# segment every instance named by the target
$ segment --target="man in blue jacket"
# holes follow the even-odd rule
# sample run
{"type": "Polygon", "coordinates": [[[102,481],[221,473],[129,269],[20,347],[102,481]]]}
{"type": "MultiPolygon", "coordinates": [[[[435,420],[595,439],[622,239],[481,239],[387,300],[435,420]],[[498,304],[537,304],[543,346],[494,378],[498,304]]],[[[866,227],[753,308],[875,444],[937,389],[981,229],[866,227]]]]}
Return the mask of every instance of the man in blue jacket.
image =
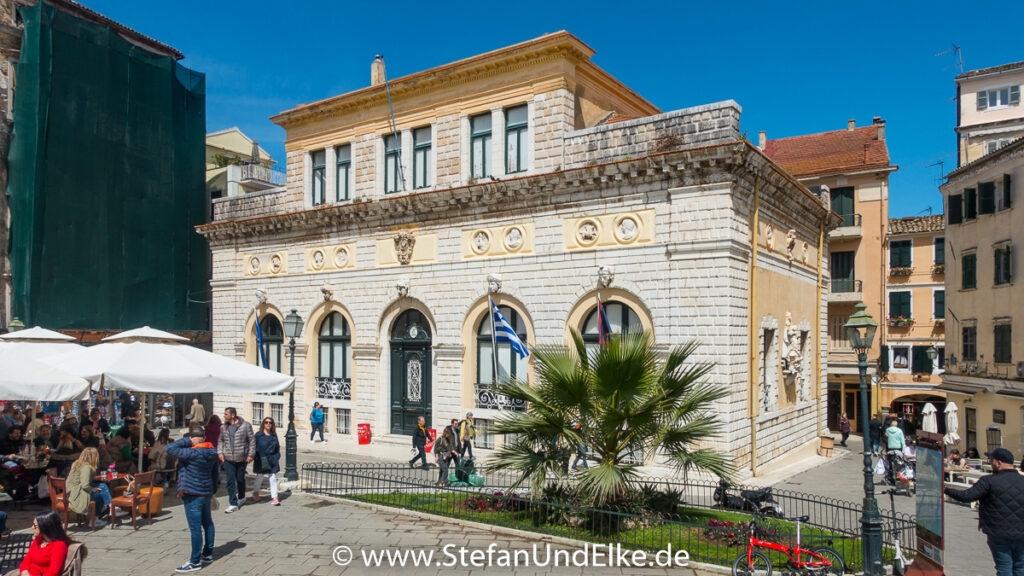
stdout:
{"type": "Polygon", "coordinates": [[[192,426],[187,437],[166,446],[166,452],[180,462],[177,494],[183,501],[186,518],[191,534],[191,556],[188,562],[175,570],[180,573],[199,571],[203,565],[213,561],[214,529],[211,511],[211,499],[219,483],[219,461],[216,447],[205,440],[205,429],[201,426],[192,426]],[[205,530],[205,547],[203,535],[205,530]]]}

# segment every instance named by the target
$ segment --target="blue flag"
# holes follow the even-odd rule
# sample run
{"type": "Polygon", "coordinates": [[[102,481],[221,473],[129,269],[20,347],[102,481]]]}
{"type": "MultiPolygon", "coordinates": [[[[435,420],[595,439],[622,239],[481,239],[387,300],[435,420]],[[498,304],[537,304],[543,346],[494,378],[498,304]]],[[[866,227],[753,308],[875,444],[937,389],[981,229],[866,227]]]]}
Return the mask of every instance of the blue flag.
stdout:
{"type": "Polygon", "coordinates": [[[513,328],[507,321],[501,313],[499,309],[495,304],[492,299],[489,298],[494,328],[494,338],[495,342],[508,342],[521,360],[529,355],[526,345],[522,342],[515,332],[513,328]]]}
{"type": "Polygon", "coordinates": [[[600,294],[597,295],[598,303],[598,336],[599,342],[602,346],[607,343],[612,333],[610,325],[604,305],[600,298],[600,294]]]}
{"type": "Polygon", "coordinates": [[[269,369],[268,360],[264,348],[264,341],[261,329],[259,317],[257,313],[256,320],[256,331],[258,347],[258,360],[260,365],[265,369],[269,369]]]}

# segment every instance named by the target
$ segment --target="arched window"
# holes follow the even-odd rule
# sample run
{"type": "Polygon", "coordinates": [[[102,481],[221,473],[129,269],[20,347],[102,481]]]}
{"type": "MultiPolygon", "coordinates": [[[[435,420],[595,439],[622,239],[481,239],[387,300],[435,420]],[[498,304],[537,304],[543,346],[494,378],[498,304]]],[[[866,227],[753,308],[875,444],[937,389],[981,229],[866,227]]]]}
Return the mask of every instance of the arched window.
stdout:
{"type": "MultiPolygon", "coordinates": [[[[477,369],[476,404],[477,408],[504,409],[522,409],[520,405],[511,405],[506,397],[495,392],[494,385],[494,353],[496,348],[498,363],[498,377],[500,382],[510,379],[525,379],[527,371],[527,358],[521,358],[512,350],[511,345],[507,342],[492,342],[491,316],[485,314],[477,330],[477,369]]],[[[525,324],[520,314],[509,306],[499,306],[501,313],[514,330],[521,341],[525,343],[528,339],[525,324]]]]}
{"type": "MultiPolygon", "coordinates": [[[[280,321],[274,316],[269,314],[260,320],[260,326],[263,342],[262,348],[263,356],[267,362],[267,368],[271,370],[281,372],[282,366],[282,359],[283,331],[280,321]]],[[[263,365],[263,359],[258,357],[256,360],[257,365],[263,365]]]]}
{"type": "MultiPolygon", "coordinates": [[[[629,332],[642,331],[643,329],[640,319],[636,312],[627,305],[619,302],[602,302],[607,316],[609,327],[612,334],[623,334],[629,332]]],[[[597,307],[595,306],[585,319],[582,337],[588,349],[599,346],[599,336],[597,307]]]]}
{"type": "Polygon", "coordinates": [[[317,381],[317,397],[327,399],[351,399],[351,336],[346,319],[339,312],[332,312],[321,323],[318,335],[319,357],[319,371],[317,381]]]}

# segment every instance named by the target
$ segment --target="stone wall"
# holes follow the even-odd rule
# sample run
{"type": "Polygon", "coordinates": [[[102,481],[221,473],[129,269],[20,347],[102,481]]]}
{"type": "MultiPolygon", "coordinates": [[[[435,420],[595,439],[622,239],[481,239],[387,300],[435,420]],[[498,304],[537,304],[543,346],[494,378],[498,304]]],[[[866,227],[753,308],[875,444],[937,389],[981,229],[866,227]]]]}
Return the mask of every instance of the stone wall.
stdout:
{"type": "Polygon", "coordinates": [[[304,209],[301,197],[296,195],[290,184],[285,187],[250,193],[238,196],[217,198],[212,200],[213,208],[213,221],[219,221],[234,220],[270,214],[284,213],[304,209]]]}

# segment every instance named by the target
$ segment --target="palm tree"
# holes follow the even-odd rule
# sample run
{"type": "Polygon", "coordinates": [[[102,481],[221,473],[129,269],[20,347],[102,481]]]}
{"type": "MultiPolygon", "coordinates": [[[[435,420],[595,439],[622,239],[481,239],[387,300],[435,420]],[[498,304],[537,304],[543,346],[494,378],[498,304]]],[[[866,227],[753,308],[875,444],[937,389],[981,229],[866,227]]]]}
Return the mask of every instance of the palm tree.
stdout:
{"type": "Polygon", "coordinates": [[[527,403],[526,411],[502,415],[495,429],[506,437],[505,446],[496,453],[493,468],[517,471],[517,485],[528,482],[537,496],[550,476],[561,477],[567,475],[567,455],[584,445],[594,457],[589,469],[572,473],[581,494],[596,505],[616,504],[639,484],[639,464],[630,462],[630,455],[660,452],[680,471],[699,469],[727,478],[733,473],[728,457],[708,448],[694,449],[694,444],[717,434],[720,425],[710,409],[712,403],[726,396],[727,390],[703,381],[713,365],[685,363],[699,344],[691,343],[672,349],[664,361],[660,361],[649,336],[639,331],[612,337],[608,343],[588,353],[580,334],[572,332],[573,346],[551,345],[538,347],[534,352],[537,382],[534,386],[522,381],[505,382],[499,387],[504,395],[527,403]]]}

